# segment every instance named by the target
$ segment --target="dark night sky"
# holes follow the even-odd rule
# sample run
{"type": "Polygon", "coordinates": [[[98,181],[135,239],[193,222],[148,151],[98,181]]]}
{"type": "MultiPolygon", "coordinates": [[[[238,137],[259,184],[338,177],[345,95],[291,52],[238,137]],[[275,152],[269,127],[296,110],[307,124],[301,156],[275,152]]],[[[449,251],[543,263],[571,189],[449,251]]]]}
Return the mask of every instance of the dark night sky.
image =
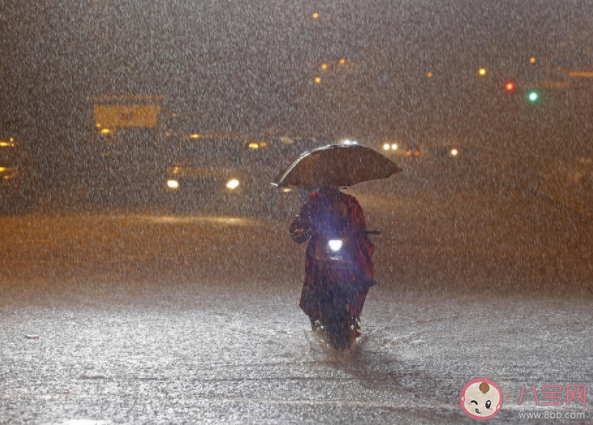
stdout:
{"type": "MultiPolygon", "coordinates": [[[[387,121],[423,113],[429,105],[451,105],[458,101],[462,89],[474,83],[476,68],[487,65],[494,79],[520,74],[530,55],[557,54],[559,42],[577,40],[593,28],[593,3],[585,1],[480,1],[476,0],[434,1],[409,0],[305,1],[109,1],[107,10],[104,0],[71,1],[59,6],[54,0],[19,1],[1,0],[0,16],[2,61],[0,67],[2,85],[0,110],[3,126],[38,139],[65,137],[84,125],[84,97],[94,93],[165,93],[175,109],[203,112],[214,123],[221,121],[253,128],[281,125],[298,127],[310,123],[312,128],[328,124],[320,115],[320,106],[311,81],[318,73],[319,63],[344,57],[352,61],[371,61],[371,85],[362,104],[365,113],[382,116],[388,129],[387,121]],[[435,80],[426,88],[426,71],[434,71],[435,80]],[[309,16],[317,11],[322,17],[315,22],[309,16]]],[[[452,115],[464,115],[464,110],[447,107],[452,115]]],[[[383,125],[380,118],[373,125],[383,125]]]]}

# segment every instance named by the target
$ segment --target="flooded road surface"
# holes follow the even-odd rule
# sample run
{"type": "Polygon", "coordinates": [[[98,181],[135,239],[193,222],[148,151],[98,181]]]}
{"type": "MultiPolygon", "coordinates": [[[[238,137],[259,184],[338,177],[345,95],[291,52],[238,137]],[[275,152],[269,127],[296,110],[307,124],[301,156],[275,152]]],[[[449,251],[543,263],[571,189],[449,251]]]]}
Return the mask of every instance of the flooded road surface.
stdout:
{"type": "Polygon", "coordinates": [[[586,366],[592,362],[591,310],[589,301],[474,295],[462,296],[419,296],[378,289],[370,293],[363,317],[363,336],[348,354],[336,353],[308,329],[308,319],[297,309],[297,289],[278,290],[207,288],[187,284],[175,291],[140,288],[98,297],[81,291],[62,300],[44,298],[33,305],[2,307],[0,333],[2,348],[0,415],[3,423],[63,423],[76,419],[91,419],[114,423],[175,423],[199,421],[225,423],[472,423],[459,408],[459,392],[468,381],[482,376],[495,382],[503,392],[503,407],[492,423],[520,423],[519,413],[552,411],[593,415],[589,405],[567,405],[563,395],[562,406],[536,406],[531,389],[534,384],[542,403],[542,386],[578,384],[593,385],[593,376],[586,366]],[[518,405],[523,385],[526,389],[522,404],[518,405]]]}
{"type": "Polygon", "coordinates": [[[205,214],[174,215],[147,210],[52,214],[42,211],[19,217],[1,216],[0,339],[0,423],[266,423],[472,423],[459,406],[461,388],[474,377],[493,380],[503,393],[503,408],[491,423],[520,423],[524,413],[565,415],[554,423],[586,423],[593,414],[589,406],[565,401],[568,384],[593,385],[591,370],[593,341],[591,303],[591,223],[587,218],[548,199],[517,191],[463,184],[457,187],[414,183],[392,188],[369,186],[354,191],[365,210],[369,228],[380,228],[384,233],[375,237],[378,288],[371,289],[363,314],[363,336],[348,354],[333,353],[309,328],[308,318],[297,307],[304,270],[304,248],[291,243],[287,230],[290,218],[224,217],[205,214]],[[561,405],[546,406],[542,386],[562,386],[561,405]],[[536,405],[533,387],[541,404],[536,405]]]}

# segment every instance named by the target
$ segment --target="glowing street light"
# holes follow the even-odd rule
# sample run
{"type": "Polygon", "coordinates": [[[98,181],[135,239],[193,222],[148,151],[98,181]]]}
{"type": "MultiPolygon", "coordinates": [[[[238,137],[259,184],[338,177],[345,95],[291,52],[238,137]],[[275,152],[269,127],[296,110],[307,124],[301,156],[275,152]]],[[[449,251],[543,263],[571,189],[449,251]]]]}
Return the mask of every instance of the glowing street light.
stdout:
{"type": "Polygon", "coordinates": [[[432,72],[428,72],[427,74],[427,78],[432,78],[433,76],[432,72]]]}
{"type": "Polygon", "coordinates": [[[488,71],[484,68],[480,68],[478,72],[479,75],[481,76],[485,76],[487,72],[488,71]]]}
{"type": "Polygon", "coordinates": [[[316,77],[315,79],[315,83],[317,84],[321,83],[321,79],[320,77],[316,77]]]}
{"type": "Polygon", "coordinates": [[[325,63],[321,65],[321,67],[323,70],[327,69],[327,63],[326,65],[325,63]]]}
{"type": "Polygon", "coordinates": [[[341,64],[345,64],[346,62],[346,60],[344,59],[340,59],[339,63],[341,64]]]}
{"type": "Polygon", "coordinates": [[[532,63],[532,64],[536,62],[536,58],[535,57],[531,57],[530,59],[530,63],[532,63]]]}
{"type": "Polygon", "coordinates": [[[226,187],[231,190],[233,190],[237,188],[240,184],[239,180],[235,179],[232,179],[227,182],[226,187]]]}
{"type": "Polygon", "coordinates": [[[315,12],[317,13],[313,13],[312,16],[313,19],[318,19],[319,17],[319,13],[315,12]]]}

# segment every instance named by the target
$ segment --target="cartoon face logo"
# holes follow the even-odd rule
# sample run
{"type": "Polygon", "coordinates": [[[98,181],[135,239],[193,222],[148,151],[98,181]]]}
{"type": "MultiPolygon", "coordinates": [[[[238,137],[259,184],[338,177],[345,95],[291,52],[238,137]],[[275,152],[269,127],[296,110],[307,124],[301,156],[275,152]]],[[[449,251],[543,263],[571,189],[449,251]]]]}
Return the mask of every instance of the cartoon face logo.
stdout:
{"type": "Polygon", "coordinates": [[[502,394],[498,386],[493,382],[487,379],[474,379],[465,385],[461,393],[460,400],[462,408],[466,414],[474,419],[481,420],[489,419],[498,413],[502,405],[502,394]]]}

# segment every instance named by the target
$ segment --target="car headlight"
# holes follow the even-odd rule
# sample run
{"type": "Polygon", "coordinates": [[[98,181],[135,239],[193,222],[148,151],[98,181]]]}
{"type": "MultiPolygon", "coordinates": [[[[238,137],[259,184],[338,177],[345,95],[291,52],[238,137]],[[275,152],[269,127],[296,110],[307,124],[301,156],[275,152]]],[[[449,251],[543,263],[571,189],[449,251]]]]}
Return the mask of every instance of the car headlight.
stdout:
{"type": "Polygon", "coordinates": [[[231,190],[233,190],[237,188],[240,184],[239,180],[235,179],[232,179],[227,182],[226,187],[231,190]]]}
{"type": "Polygon", "coordinates": [[[450,152],[451,155],[453,156],[457,156],[459,152],[458,151],[457,149],[452,149],[450,152]]]}
{"type": "Polygon", "coordinates": [[[167,186],[171,189],[177,189],[179,186],[179,182],[176,180],[168,180],[167,182],[167,186]]]}
{"type": "Polygon", "coordinates": [[[341,249],[342,245],[342,240],[329,240],[328,244],[331,250],[335,252],[341,249]]]}

